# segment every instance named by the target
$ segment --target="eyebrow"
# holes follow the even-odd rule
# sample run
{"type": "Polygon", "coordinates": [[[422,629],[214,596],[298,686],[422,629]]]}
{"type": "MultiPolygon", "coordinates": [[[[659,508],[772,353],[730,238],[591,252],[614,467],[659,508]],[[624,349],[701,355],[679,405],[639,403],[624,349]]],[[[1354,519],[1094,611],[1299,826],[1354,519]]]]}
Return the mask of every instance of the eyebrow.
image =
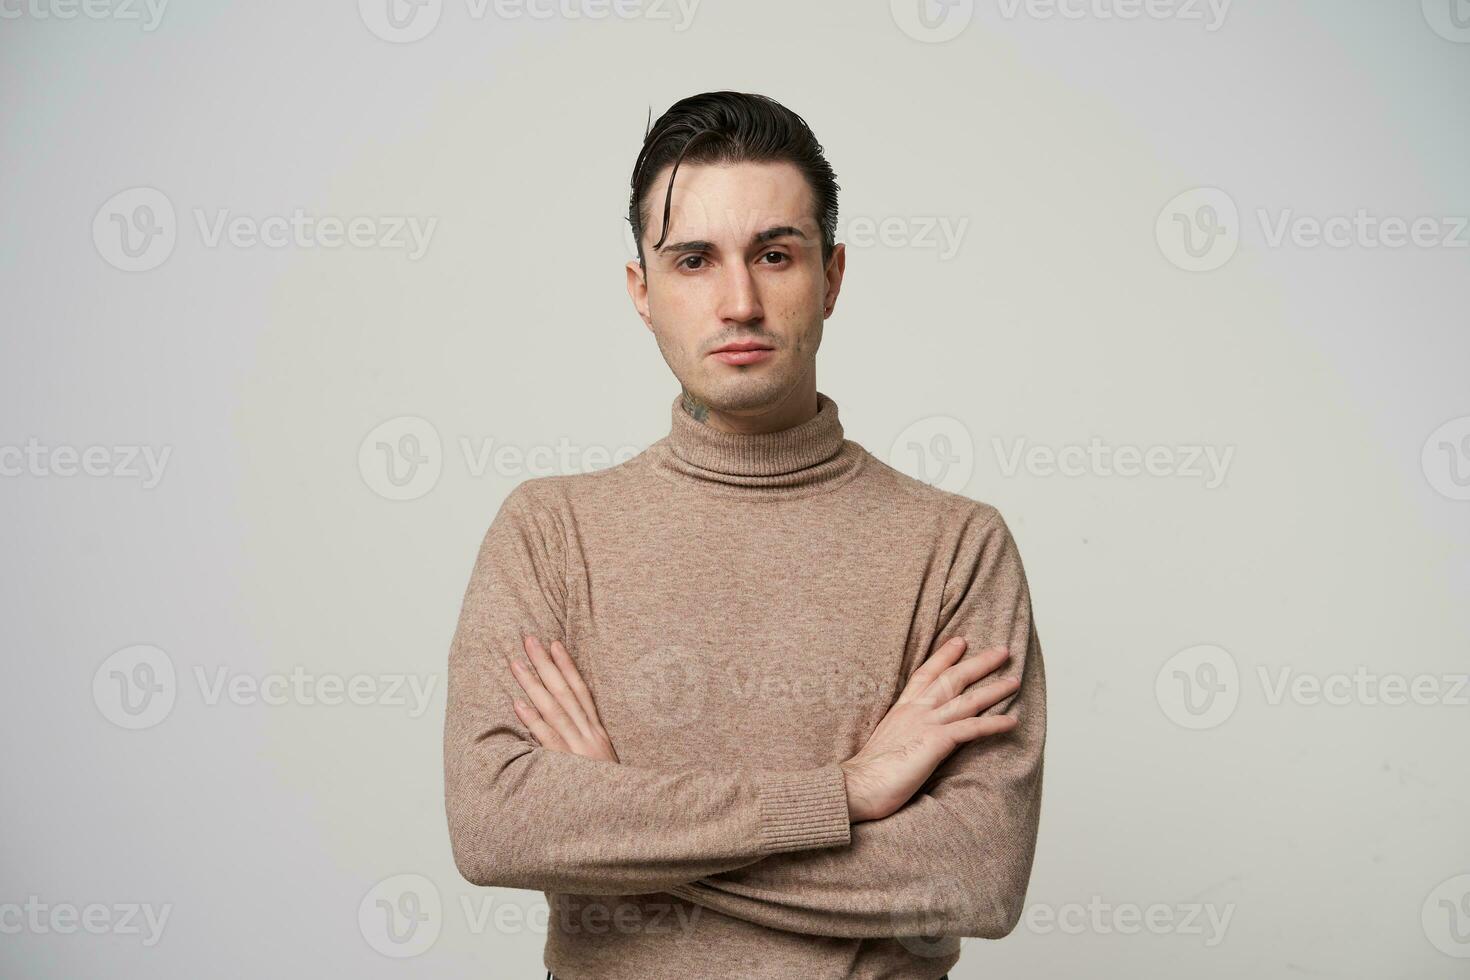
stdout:
{"type": "MultiPolygon", "coordinates": [[[[793,236],[806,239],[806,234],[794,226],[784,225],[770,227],[753,235],[750,244],[759,245],[781,237],[793,236]]],[[[666,253],[685,252],[707,252],[715,250],[713,243],[705,240],[696,240],[663,245],[658,251],[666,253]]]]}

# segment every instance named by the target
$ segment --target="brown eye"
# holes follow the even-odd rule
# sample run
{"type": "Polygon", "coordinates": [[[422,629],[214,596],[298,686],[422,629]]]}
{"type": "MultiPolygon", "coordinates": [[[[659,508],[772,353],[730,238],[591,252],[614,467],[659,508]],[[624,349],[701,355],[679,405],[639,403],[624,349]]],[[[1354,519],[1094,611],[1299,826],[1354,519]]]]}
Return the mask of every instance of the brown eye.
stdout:
{"type": "Polygon", "coordinates": [[[680,265],[685,268],[692,268],[686,264],[691,261],[696,261],[700,262],[704,261],[703,256],[697,255],[690,255],[681,260],[680,265]]]}
{"type": "MultiPolygon", "coordinates": [[[[779,259],[786,260],[789,258],[786,254],[778,251],[772,251],[765,253],[765,257],[775,256],[779,259]]],[[[770,264],[781,264],[780,262],[770,264]]]]}

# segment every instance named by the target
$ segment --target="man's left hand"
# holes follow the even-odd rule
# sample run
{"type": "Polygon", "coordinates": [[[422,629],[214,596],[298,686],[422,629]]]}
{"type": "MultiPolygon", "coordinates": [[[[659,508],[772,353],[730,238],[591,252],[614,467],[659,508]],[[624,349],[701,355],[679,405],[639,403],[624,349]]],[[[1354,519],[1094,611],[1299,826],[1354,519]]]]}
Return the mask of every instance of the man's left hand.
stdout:
{"type": "Polygon", "coordinates": [[[523,643],[530,665],[512,658],[512,673],[532,703],[514,700],[517,715],[542,747],[617,764],[619,759],[600,721],[592,697],[565,648],[559,640],[553,640],[549,654],[537,637],[523,636],[523,643]]]}

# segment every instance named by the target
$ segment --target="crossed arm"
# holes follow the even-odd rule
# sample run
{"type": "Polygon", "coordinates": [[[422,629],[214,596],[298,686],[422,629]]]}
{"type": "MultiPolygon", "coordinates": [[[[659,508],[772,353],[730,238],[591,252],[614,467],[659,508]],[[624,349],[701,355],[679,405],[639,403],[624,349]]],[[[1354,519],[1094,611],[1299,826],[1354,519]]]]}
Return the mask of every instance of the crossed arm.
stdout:
{"type": "Polygon", "coordinates": [[[535,502],[528,481],[511,492],[492,522],[479,549],[449,653],[444,745],[445,806],[453,858],[461,874],[474,884],[591,895],[624,895],[663,891],[779,853],[847,844],[851,840],[843,774],[838,764],[793,771],[660,770],[615,764],[540,747],[511,707],[518,688],[507,663],[524,633],[564,639],[564,535],[555,509],[535,502]]]}
{"type": "Polygon", "coordinates": [[[935,646],[956,635],[967,639],[970,651],[1004,646],[1011,659],[986,682],[1019,680],[1017,692],[981,712],[981,716],[1008,713],[1017,719],[1014,729],[961,744],[935,771],[929,782],[898,811],[881,819],[853,824],[851,844],[844,848],[783,854],[669,889],[674,894],[715,910],[766,926],[817,935],[852,937],[939,935],[998,938],[1011,932],[1021,915],[1034,856],[1040,810],[1045,729],[1045,675],[1038,635],[1032,620],[1029,590],[1016,545],[999,512],[977,513],[965,528],[945,592],[935,646]]]}
{"type": "MultiPolygon", "coordinates": [[[[535,674],[515,676],[494,651],[514,650],[526,632],[560,640],[564,595],[555,513],[531,505],[521,486],[508,498],[482,545],[451,654],[450,706],[446,721],[446,791],[456,863],[476,883],[593,894],[628,894],[663,891],[757,924],[815,935],[855,937],[921,935],[1005,936],[1020,916],[1032,861],[1039,814],[1045,722],[1045,678],[1025,578],[1013,540],[998,512],[980,506],[967,513],[943,595],[935,646],[954,636],[967,638],[969,651],[1005,646],[1011,655],[996,677],[1017,682],[1011,694],[980,712],[982,716],[1009,713],[1017,720],[1011,729],[958,746],[904,806],[884,817],[851,823],[845,769],[839,765],[792,773],[657,771],[616,765],[615,749],[592,738],[576,748],[545,746],[546,724],[535,709],[513,706],[539,685],[535,674]]],[[[556,663],[573,697],[581,682],[564,650],[536,657],[536,670],[556,663]]]]}

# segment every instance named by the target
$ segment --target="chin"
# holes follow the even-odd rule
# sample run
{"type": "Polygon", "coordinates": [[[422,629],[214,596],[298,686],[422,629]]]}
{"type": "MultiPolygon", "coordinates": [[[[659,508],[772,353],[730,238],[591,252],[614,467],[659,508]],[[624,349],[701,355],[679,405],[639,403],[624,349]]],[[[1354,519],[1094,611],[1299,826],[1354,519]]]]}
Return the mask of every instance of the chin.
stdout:
{"type": "Polygon", "coordinates": [[[737,411],[761,408],[778,401],[791,388],[782,374],[766,370],[771,365],[759,365],[742,371],[739,375],[733,375],[721,378],[699,388],[690,387],[690,391],[711,407],[720,411],[737,411]]]}

